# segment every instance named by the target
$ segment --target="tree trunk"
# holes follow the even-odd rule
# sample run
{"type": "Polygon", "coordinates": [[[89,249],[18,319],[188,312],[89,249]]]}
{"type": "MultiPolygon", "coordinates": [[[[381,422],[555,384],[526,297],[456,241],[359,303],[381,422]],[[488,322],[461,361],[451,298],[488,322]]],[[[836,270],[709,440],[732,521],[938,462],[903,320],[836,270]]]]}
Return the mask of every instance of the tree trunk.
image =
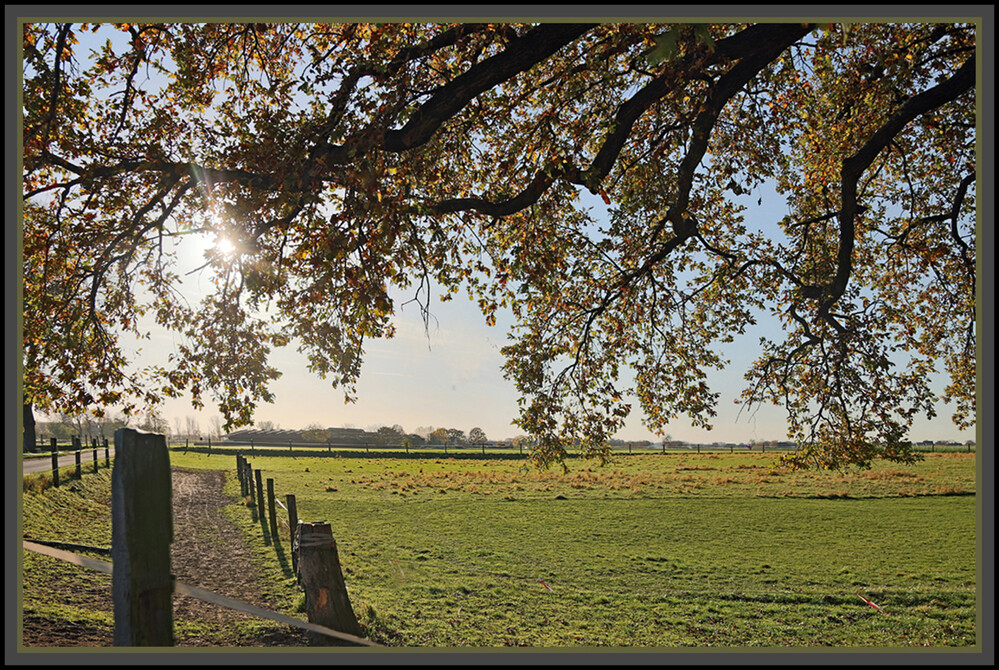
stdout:
{"type": "Polygon", "coordinates": [[[36,428],[32,404],[25,395],[23,406],[23,440],[22,451],[27,450],[36,451],[36,428]]]}

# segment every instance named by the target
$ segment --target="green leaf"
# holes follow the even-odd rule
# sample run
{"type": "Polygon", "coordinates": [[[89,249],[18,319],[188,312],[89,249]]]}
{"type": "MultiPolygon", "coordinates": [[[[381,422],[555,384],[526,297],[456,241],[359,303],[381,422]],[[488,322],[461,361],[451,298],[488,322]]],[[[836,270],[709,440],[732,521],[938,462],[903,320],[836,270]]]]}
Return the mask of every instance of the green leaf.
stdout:
{"type": "Polygon", "coordinates": [[[664,60],[668,60],[678,53],[678,41],[677,32],[670,30],[665,33],[655,38],[656,46],[645,56],[650,65],[657,65],[664,60]]]}

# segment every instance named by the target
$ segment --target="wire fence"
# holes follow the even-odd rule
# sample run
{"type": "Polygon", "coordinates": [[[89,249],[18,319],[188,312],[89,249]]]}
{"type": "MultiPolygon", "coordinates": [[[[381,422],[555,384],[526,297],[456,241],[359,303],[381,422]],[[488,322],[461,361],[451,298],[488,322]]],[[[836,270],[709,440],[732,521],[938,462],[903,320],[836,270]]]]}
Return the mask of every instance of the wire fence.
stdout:
{"type": "MultiPolygon", "coordinates": [[[[320,607],[312,606],[306,622],[174,580],[172,575],[156,575],[157,556],[166,556],[165,569],[169,571],[169,546],[173,536],[161,532],[162,528],[172,528],[172,513],[169,457],[164,436],[124,431],[127,435],[115,436],[115,450],[119,460],[124,454],[124,466],[115,468],[112,478],[112,516],[119,529],[112,534],[112,547],[106,548],[29,538],[22,539],[22,549],[113,575],[112,593],[115,617],[115,646],[149,646],[151,637],[147,630],[160,628],[155,646],[172,646],[172,607],[169,594],[177,593],[306,630],[312,643],[327,645],[333,643],[373,647],[382,646],[361,636],[361,629],[351,610],[348,617],[332,617],[320,607]],[[158,605],[149,596],[130,603],[139,593],[167,595],[158,605]],[[110,563],[85,556],[79,552],[110,554],[110,563]],[[149,511],[158,507],[162,510],[160,523],[150,523],[149,511]],[[119,587],[127,581],[132,588],[119,587]],[[167,585],[159,583],[167,578],[167,585]],[[150,579],[157,584],[146,584],[150,579]]],[[[310,592],[322,591],[340,593],[350,608],[331,534],[328,542],[311,540],[306,547],[309,564],[328,559],[331,544],[336,565],[335,575],[325,564],[311,571],[322,580],[317,586],[308,578],[307,602],[322,602],[323,598],[309,597],[310,592]]],[[[290,513],[288,528],[296,527],[293,538],[303,533],[299,526],[311,526],[305,532],[315,532],[317,524],[304,524],[298,520],[293,501],[288,507],[274,499],[273,480],[268,479],[270,531],[275,543],[278,534],[275,502],[290,513]]],[[[254,512],[262,520],[264,498],[259,487],[260,475],[258,470],[254,512]]],[[[299,563],[299,547],[293,546],[294,563],[299,563]]],[[[344,612],[342,606],[336,611],[330,610],[334,615],[344,612]]],[[[240,474],[242,491],[248,491],[240,474]]]]}

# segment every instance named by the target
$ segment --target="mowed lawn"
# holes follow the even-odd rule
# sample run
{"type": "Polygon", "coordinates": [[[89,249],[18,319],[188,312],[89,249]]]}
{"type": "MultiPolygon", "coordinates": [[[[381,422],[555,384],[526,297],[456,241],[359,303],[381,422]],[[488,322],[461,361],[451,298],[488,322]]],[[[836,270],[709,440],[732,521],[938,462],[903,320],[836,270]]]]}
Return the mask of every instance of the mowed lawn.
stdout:
{"type": "MultiPolygon", "coordinates": [[[[605,466],[572,458],[569,472],[522,470],[522,461],[458,459],[251,457],[252,466],[274,480],[277,497],[295,494],[301,521],[328,521],[333,528],[354,610],[372,638],[387,644],[426,647],[532,646],[537,647],[867,647],[974,646],[976,642],[976,543],[975,454],[929,454],[916,466],[879,463],[871,471],[781,473],[772,470],[772,454],[621,455],[605,466]]],[[[258,555],[294,591],[287,565],[289,545],[285,527],[275,544],[247,507],[235,506],[231,514],[257,543],[258,555]]],[[[171,453],[174,465],[235,470],[234,457],[171,453]]],[[[240,492],[234,476],[227,486],[235,496],[240,492]]]]}

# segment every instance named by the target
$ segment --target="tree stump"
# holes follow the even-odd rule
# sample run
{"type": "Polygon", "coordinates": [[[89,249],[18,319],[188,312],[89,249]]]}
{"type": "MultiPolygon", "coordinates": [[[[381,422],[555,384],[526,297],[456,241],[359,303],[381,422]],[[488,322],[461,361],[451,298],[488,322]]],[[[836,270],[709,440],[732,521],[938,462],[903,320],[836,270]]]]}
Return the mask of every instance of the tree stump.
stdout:
{"type": "MultiPolygon", "coordinates": [[[[335,540],[332,535],[330,524],[325,522],[303,523],[298,525],[297,541],[299,582],[305,592],[308,621],[341,632],[360,637],[362,633],[349,600],[340,564],[335,540]]],[[[309,646],[353,646],[349,642],[316,633],[308,632],[309,646]]]]}

